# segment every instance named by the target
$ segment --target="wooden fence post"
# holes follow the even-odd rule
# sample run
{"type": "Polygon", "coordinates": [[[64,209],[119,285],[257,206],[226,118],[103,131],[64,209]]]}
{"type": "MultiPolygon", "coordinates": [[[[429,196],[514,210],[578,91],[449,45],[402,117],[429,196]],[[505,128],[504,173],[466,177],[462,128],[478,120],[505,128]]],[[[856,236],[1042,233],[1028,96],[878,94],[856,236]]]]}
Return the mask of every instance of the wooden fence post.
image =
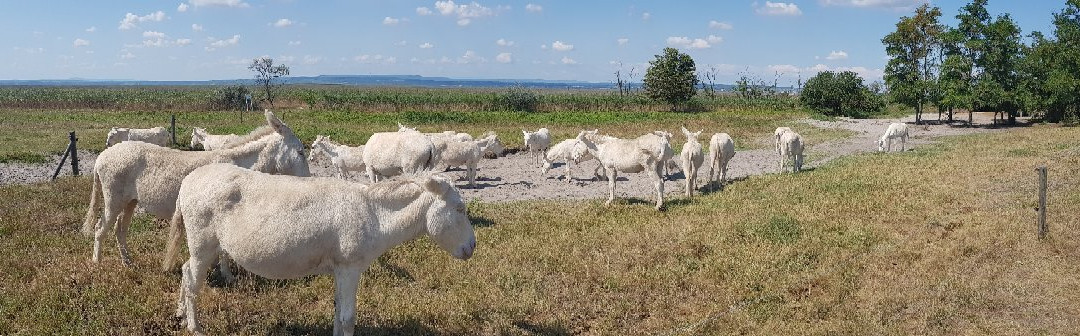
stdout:
{"type": "Polygon", "coordinates": [[[1036,169],[1039,177],[1039,199],[1037,223],[1038,225],[1038,238],[1043,240],[1048,232],[1048,228],[1046,220],[1047,196],[1047,166],[1041,166],[1036,169]]]}
{"type": "Polygon", "coordinates": [[[73,176],[80,176],[79,166],[79,162],[77,154],[77,140],[76,133],[72,130],[69,134],[69,148],[71,159],[71,163],[73,176]]]}
{"type": "Polygon", "coordinates": [[[176,128],[175,123],[176,119],[175,117],[175,113],[172,113],[170,119],[170,130],[172,137],[172,144],[177,147],[176,132],[176,128]]]}

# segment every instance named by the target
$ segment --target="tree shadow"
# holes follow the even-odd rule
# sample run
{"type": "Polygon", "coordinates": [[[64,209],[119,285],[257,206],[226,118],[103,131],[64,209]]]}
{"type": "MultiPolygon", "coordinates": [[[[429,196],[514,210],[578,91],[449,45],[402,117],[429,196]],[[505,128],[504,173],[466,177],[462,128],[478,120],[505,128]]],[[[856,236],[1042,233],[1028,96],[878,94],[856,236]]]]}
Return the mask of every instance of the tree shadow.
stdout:
{"type": "Polygon", "coordinates": [[[512,325],[536,335],[555,336],[571,335],[572,333],[568,329],[563,326],[555,326],[536,324],[526,321],[515,321],[512,325]]]}

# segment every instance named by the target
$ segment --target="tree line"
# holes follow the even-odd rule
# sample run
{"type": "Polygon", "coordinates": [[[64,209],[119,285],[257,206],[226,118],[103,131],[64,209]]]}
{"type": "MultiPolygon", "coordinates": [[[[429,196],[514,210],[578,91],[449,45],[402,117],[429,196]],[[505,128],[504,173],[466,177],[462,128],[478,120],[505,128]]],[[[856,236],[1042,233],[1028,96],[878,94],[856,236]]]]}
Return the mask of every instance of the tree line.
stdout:
{"type": "Polygon", "coordinates": [[[884,79],[890,97],[893,101],[915,108],[918,123],[926,107],[934,107],[940,112],[946,112],[950,122],[956,109],[972,111],[995,111],[995,119],[1013,123],[1021,111],[1036,115],[1047,121],[1053,122],[1080,117],[1080,11],[1080,0],[1067,0],[1064,8],[1052,15],[1054,31],[1049,37],[1036,30],[1025,37],[1008,13],[991,16],[986,7],[988,0],[973,0],[959,10],[955,28],[939,22],[942,13],[940,8],[925,4],[917,8],[912,16],[902,17],[896,25],[896,30],[883,38],[882,42],[890,59],[885,69],[884,79]]]}

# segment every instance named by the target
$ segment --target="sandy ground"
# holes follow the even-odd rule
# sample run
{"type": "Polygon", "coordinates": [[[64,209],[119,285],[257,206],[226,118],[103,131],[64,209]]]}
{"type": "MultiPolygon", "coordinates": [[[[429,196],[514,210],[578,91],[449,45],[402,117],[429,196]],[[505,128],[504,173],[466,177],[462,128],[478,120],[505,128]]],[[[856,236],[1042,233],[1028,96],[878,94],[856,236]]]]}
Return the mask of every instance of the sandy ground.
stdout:
{"type": "MultiPolygon", "coordinates": [[[[454,169],[447,173],[456,177],[464,198],[491,202],[540,199],[605,199],[607,195],[607,181],[592,179],[592,172],[599,164],[595,161],[573,166],[573,179],[569,184],[561,178],[566,168],[560,164],[543,176],[537,159],[529,153],[515,153],[491,160],[485,159],[480,163],[476,189],[467,188],[463,170],[454,169]]],[[[913,116],[901,119],[843,119],[832,122],[809,120],[796,121],[824,128],[840,128],[853,131],[857,134],[851,138],[823,143],[807,148],[805,155],[815,161],[807,161],[803,167],[816,167],[843,156],[876,151],[878,138],[890,122],[914,122],[913,116]]],[[[777,172],[778,157],[771,148],[739,151],[729,164],[729,179],[737,180],[750,176],[777,172]]],[[[61,157],[55,156],[46,164],[0,163],[0,185],[35,183],[48,181],[61,157]]],[[[946,125],[912,126],[908,127],[911,135],[907,148],[910,149],[933,142],[940,136],[999,131],[1006,130],[982,127],[957,127],[946,125]]],[[[617,183],[617,197],[652,200],[653,187],[646,174],[620,174],[617,183]]],[[[676,195],[683,193],[684,175],[676,170],[665,182],[665,194],[676,195]]],[[[79,151],[81,173],[87,174],[91,171],[97,155],[86,151],[79,151]]],[[[336,176],[325,160],[316,160],[310,168],[315,176],[336,176]]],[[[988,116],[976,116],[976,126],[989,124],[988,116]]],[[[60,176],[71,175],[70,164],[65,164],[60,176]]],[[[366,181],[364,174],[354,174],[349,180],[366,181]]],[[[684,137],[680,134],[673,138],[673,142],[684,142],[684,137]]],[[[711,133],[702,133],[701,141],[706,143],[711,133]]],[[[706,179],[707,169],[699,173],[699,180],[706,179]]]]}

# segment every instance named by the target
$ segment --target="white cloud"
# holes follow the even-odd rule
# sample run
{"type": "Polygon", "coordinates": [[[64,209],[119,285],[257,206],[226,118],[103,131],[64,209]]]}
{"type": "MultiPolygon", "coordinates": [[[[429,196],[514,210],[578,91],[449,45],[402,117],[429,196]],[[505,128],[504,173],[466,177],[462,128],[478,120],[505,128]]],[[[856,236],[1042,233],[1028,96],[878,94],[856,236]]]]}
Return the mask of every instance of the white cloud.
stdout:
{"type": "Polygon", "coordinates": [[[756,13],[763,15],[786,16],[797,16],[803,14],[796,4],[779,2],[777,3],[766,1],[764,7],[760,7],[756,9],[756,13]]]}
{"type": "Polygon", "coordinates": [[[296,23],[295,22],[291,20],[286,18],[283,18],[278,20],[272,24],[275,27],[282,28],[291,26],[296,23]]]}
{"type": "Polygon", "coordinates": [[[711,35],[710,35],[706,37],[706,41],[710,43],[711,44],[718,44],[722,42],[723,40],[723,38],[719,36],[711,35]]]}
{"type": "Polygon", "coordinates": [[[396,64],[396,58],[391,56],[387,57],[380,54],[371,55],[367,54],[364,54],[353,57],[353,61],[364,64],[396,64]]]}
{"type": "Polygon", "coordinates": [[[135,55],[129,52],[125,52],[127,53],[120,55],[120,58],[123,59],[132,59],[136,57],[135,55]]]}
{"type": "Polygon", "coordinates": [[[793,65],[787,64],[782,64],[778,65],[770,65],[766,67],[770,72],[786,74],[792,74],[800,72],[800,68],[793,65]]]}
{"type": "Polygon", "coordinates": [[[180,3],[177,8],[177,11],[180,12],[186,12],[189,8],[188,4],[184,3],[180,3]]]}
{"type": "Polygon", "coordinates": [[[478,57],[476,53],[472,50],[467,50],[464,55],[458,58],[457,63],[460,64],[486,63],[487,60],[481,57],[478,57]]]}
{"type": "Polygon", "coordinates": [[[620,38],[616,40],[619,46],[620,45],[624,45],[628,44],[629,40],[628,38],[620,38]]]}
{"type": "Polygon", "coordinates": [[[549,49],[547,48],[549,47],[545,44],[543,45],[542,45],[539,47],[543,50],[549,49]]]}
{"type": "Polygon", "coordinates": [[[120,22],[119,29],[124,30],[130,29],[136,27],[137,23],[146,22],[159,22],[165,20],[165,15],[163,11],[159,11],[142,16],[138,16],[133,14],[129,12],[125,16],[120,22]]]}
{"type": "Polygon", "coordinates": [[[496,41],[496,45],[506,47],[514,46],[515,42],[513,41],[509,41],[501,38],[496,41]]]}
{"type": "Polygon", "coordinates": [[[92,26],[84,30],[87,32],[88,32],[92,33],[96,31],[96,26],[92,26]]]}
{"type": "Polygon", "coordinates": [[[211,39],[212,42],[209,44],[213,47],[218,48],[232,46],[238,44],[240,39],[240,35],[235,35],[228,39],[216,40],[211,39]]]}
{"type": "Polygon", "coordinates": [[[570,65],[578,64],[578,62],[568,57],[563,57],[561,60],[562,65],[563,64],[570,65]]]}
{"type": "MultiPolygon", "coordinates": [[[[457,16],[456,23],[460,26],[468,26],[474,19],[491,16],[495,15],[495,10],[489,7],[485,7],[474,1],[468,4],[458,4],[451,0],[437,1],[434,4],[435,11],[444,16],[457,16]]],[[[421,15],[429,15],[434,13],[426,7],[417,7],[417,13],[421,15]]]]}
{"type": "Polygon", "coordinates": [[[712,29],[729,30],[733,29],[733,25],[729,23],[725,22],[721,22],[713,20],[709,20],[708,27],[712,29]]]}
{"type": "Polygon", "coordinates": [[[828,60],[844,60],[848,58],[848,54],[844,51],[840,50],[842,51],[831,51],[829,55],[825,57],[828,60]]]}
{"type": "Polygon", "coordinates": [[[301,63],[305,65],[312,65],[317,64],[321,62],[323,58],[321,57],[310,55],[305,55],[301,63]]]}
{"type": "MultiPolygon", "coordinates": [[[[668,46],[687,49],[706,49],[712,47],[709,41],[705,39],[697,38],[693,39],[683,36],[682,37],[676,36],[672,36],[665,39],[668,46]]],[[[714,35],[709,37],[715,37],[714,35]]]]}
{"type": "Polygon", "coordinates": [[[243,8],[247,8],[251,6],[249,4],[240,0],[189,0],[189,3],[195,6],[196,8],[201,7],[224,7],[243,8]]]}
{"type": "Polygon", "coordinates": [[[900,9],[910,9],[922,4],[930,2],[927,0],[819,0],[820,3],[825,6],[845,6],[865,8],[877,8],[900,9]]]}
{"type": "Polygon", "coordinates": [[[405,46],[409,43],[405,40],[401,40],[401,41],[394,43],[397,46],[405,46]]]}
{"type": "Polygon", "coordinates": [[[289,41],[288,44],[290,46],[297,46],[301,45],[302,42],[298,40],[296,41],[289,41]]]}
{"type": "Polygon", "coordinates": [[[644,12],[641,17],[643,21],[644,20],[648,20],[651,19],[651,13],[647,12],[644,12]]]}
{"type": "Polygon", "coordinates": [[[388,16],[384,18],[382,22],[385,25],[394,25],[398,24],[401,20],[402,19],[393,18],[388,16]]]}
{"type": "Polygon", "coordinates": [[[510,53],[505,52],[503,53],[499,53],[495,58],[496,61],[500,63],[511,63],[512,61],[512,54],[510,53]]]}
{"type": "Polygon", "coordinates": [[[434,45],[430,43],[426,42],[418,46],[419,48],[424,49],[429,49],[434,47],[434,45]]]}
{"type": "Polygon", "coordinates": [[[551,48],[557,51],[569,51],[574,49],[574,45],[561,42],[562,41],[556,41],[552,43],[551,48]]]}
{"type": "Polygon", "coordinates": [[[192,41],[191,39],[181,38],[183,39],[179,39],[175,40],[175,44],[179,46],[186,46],[192,43],[192,41]]]}
{"type": "Polygon", "coordinates": [[[203,31],[204,27],[198,24],[192,24],[191,27],[193,31],[203,31]]]}
{"type": "Polygon", "coordinates": [[[73,41],[73,46],[76,48],[90,45],[90,41],[79,38],[78,38],[73,41]]]}
{"type": "Polygon", "coordinates": [[[294,56],[290,56],[282,55],[283,56],[279,56],[276,60],[281,62],[284,63],[290,63],[294,61],[295,61],[296,58],[294,56]]]}
{"type": "Polygon", "coordinates": [[[541,12],[543,11],[543,7],[540,5],[530,3],[525,6],[525,8],[527,11],[536,13],[541,12]]]}
{"type": "Polygon", "coordinates": [[[44,48],[36,47],[37,48],[30,47],[32,48],[25,48],[16,46],[12,48],[15,51],[20,51],[25,52],[29,54],[38,54],[42,53],[46,51],[44,48]]]}
{"type": "Polygon", "coordinates": [[[166,35],[163,33],[155,31],[144,31],[141,35],[145,38],[153,38],[160,39],[165,37],[166,35]]]}
{"type": "Polygon", "coordinates": [[[147,47],[162,47],[166,45],[167,41],[161,38],[157,38],[159,39],[147,40],[143,40],[143,45],[147,47]]]}

